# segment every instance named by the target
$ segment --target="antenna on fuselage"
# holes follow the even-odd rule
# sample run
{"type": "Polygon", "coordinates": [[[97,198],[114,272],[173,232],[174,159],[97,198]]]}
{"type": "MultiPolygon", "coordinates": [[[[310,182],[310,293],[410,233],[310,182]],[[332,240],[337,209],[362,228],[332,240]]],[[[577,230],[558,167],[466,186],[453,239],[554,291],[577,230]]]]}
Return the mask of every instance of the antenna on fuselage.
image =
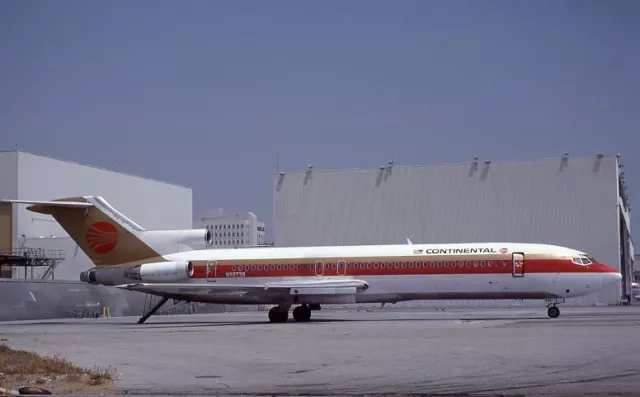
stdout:
{"type": "Polygon", "coordinates": [[[412,245],[412,243],[410,239],[408,237],[407,239],[407,243],[410,245],[412,245]]]}

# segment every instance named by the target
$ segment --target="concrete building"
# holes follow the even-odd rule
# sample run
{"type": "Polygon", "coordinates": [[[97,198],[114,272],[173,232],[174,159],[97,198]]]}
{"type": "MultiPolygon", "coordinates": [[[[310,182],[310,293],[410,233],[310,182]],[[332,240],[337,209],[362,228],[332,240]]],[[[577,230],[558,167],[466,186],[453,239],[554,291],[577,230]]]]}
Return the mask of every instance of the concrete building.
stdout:
{"type": "MultiPolygon", "coordinates": [[[[476,159],[470,163],[423,166],[399,166],[384,164],[374,169],[323,170],[310,169],[298,172],[278,172],[273,175],[274,240],[277,246],[385,244],[406,242],[407,237],[414,243],[509,241],[556,244],[583,250],[621,271],[624,277],[621,285],[588,296],[567,301],[568,305],[612,304],[630,293],[631,265],[633,254],[626,191],[621,161],[617,156],[565,157],[521,162],[502,162],[476,159]]],[[[418,305],[500,305],[513,303],[480,301],[466,302],[419,302],[418,305]]],[[[540,302],[522,302],[522,304],[540,304],[540,302]]]]}
{"type": "MultiPolygon", "coordinates": [[[[72,196],[99,195],[120,211],[148,230],[159,229],[190,229],[192,225],[192,192],[190,188],[61,160],[19,151],[0,151],[0,199],[47,200],[72,196]]],[[[0,250],[18,250],[48,257],[58,264],[53,275],[56,280],[78,280],[79,273],[94,266],[91,262],[52,217],[27,211],[26,205],[0,203],[0,250]]],[[[25,278],[41,278],[45,269],[41,268],[26,271],[23,267],[9,270],[5,267],[0,277],[25,278]]]]}
{"type": "Polygon", "coordinates": [[[263,245],[266,243],[265,238],[265,224],[259,221],[256,215],[251,212],[226,212],[221,208],[217,208],[206,211],[201,218],[194,221],[193,227],[210,229],[212,231],[214,240],[211,249],[222,248],[263,245]]]}

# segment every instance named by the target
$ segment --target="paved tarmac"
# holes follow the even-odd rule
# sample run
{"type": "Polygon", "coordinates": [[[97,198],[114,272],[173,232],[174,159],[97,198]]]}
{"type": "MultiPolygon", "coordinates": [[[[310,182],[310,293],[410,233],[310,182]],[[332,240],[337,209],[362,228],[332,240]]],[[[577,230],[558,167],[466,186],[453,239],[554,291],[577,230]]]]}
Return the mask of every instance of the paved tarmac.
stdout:
{"type": "Polygon", "coordinates": [[[544,308],[508,309],[448,309],[443,311],[387,308],[372,311],[332,310],[313,311],[313,323],[268,324],[266,312],[255,312],[151,317],[146,324],[137,325],[132,317],[30,321],[0,323],[0,337],[8,339],[10,346],[46,354],[62,352],[74,363],[85,366],[114,366],[120,375],[116,385],[120,393],[156,395],[291,395],[340,396],[391,393],[398,395],[465,394],[470,395],[603,396],[640,395],[640,307],[588,308],[563,308],[559,319],[548,319],[544,308]]]}

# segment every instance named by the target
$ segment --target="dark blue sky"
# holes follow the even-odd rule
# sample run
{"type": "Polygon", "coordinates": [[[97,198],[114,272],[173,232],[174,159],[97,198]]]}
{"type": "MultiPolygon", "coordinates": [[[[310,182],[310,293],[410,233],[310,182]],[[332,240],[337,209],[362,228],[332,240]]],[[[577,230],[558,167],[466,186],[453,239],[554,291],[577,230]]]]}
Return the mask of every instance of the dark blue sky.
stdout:
{"type": "Polygon", "coordinates": [[[0,127],[3,149],[15,147],[44,154],[189,185],[194,189],[194,217],[208,207],[221,206],[231,210],[251,210],[271,225],[271,173],[274,169],[278,152],[282,169],[302,169],[311,162],[318,168],[369,167],[394,159],[397,164],[427,164],[468,161],[476,154],[483,159],[512,160],[561,156],[566,150],[575,155],[622,153],[632,201],[640,200],[640,1],[327,1],[305,2],[297,1],[6,1],[0,2],[0,127]]]}

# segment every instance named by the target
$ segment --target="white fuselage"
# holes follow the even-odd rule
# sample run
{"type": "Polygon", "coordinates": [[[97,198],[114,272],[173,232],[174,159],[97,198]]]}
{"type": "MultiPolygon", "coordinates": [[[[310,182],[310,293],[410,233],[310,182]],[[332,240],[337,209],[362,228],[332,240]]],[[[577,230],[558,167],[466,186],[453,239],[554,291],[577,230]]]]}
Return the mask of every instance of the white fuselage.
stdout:
{"type": "MultiPolygon", "coordinates": [[[[299,294],[295,288],[309,287],[295,297],[295,303],[306,304],[389,302],[438,299],[547,299],[575,297],[592,293],[621,280],[620,274],[608,266],[598,263],[583,252],[551,245],[508,243],[480,243],[476,244],[421,244],[338,247],[267,248],[198,250],[165,255],[164,260],[174,262],[173,267],[161,262],[143,266],[148,275],[136,280],[149,285],[142,292],[154,293],[154,284],[160,288],[167,283],[195,286],[192,284],[216,286],[214,290],[204,292],[194,288],[172,289],[170,295],[177,299],[216,303],[243,304],[276,304],[290,298],[280,291],[248,289],[244,287],[288,283],[291,287],[291,293],[299,294]],[[347,288],[312,288],[313,284],[325,280],[357,280],[366,283],[367,289],[347,288]],[[181,273],[177,268],[192,266],[181,273]]],[[[124,283],[121,279],[115,280],[110,285],[124,283]]]]}

